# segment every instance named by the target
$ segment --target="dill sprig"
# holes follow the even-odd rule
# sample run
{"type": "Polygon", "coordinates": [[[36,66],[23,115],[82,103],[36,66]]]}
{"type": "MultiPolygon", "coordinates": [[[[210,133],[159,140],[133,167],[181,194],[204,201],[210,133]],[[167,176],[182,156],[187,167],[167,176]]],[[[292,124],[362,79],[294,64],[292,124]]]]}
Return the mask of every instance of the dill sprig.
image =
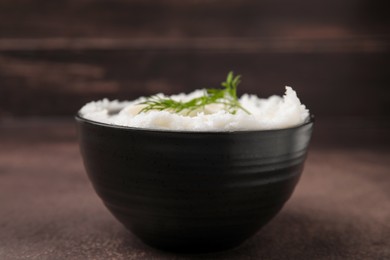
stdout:
{"type": "Polygon", "coordinates": [[[146,112],[153,110],[157,110],[160,111],[165,110],[176,113],[180,113],[184,112],[188,115],[193,111],[200,109],[204,109],[206,105],[213,104],[222,104],[225,110],[232,114],[236,114],[238,109],[240,109],[249,114],[251,113],[243,107],[241,105],[238,100],[237,95],[237,88],[241,81],[241,75],[234,76],[233,71],[229,72],[225,81],[221,83],[222,89],[217,89],[211,88],[205,90],[202,96],[195,98],[185,102],[183,101],[177,101],[171,98],[163,97],[156,95],[146,98],[146,100],[139,104],[146,105],[139,113],[146,112]]]}

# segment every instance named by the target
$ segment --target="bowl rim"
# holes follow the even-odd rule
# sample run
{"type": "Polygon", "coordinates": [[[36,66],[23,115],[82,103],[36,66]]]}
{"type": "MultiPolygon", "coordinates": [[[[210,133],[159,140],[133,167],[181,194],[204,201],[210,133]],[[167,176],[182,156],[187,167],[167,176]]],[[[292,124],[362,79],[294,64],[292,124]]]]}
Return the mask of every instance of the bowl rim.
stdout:
{"type": "Polygon", "coordinates": [[[146,128],[126,126],[117,125],[105,123],[100,122],[85,118],[81,116],[80,112],[76,112],[78,113],[74,116],[75,120],[97,126],[99,126],[111,129],[115,129],[123,131],[139,132],[160,133],[188,134],[211,135],[226,135],[239,134],[260,133],[275,132],[279,132],[288,131],[301,128],[307,125],[313,124],[315,120],[314,115],[310,113],[303,123],[294,126],[282,128],[272,129],[247,130],[218,131],[203,131],[181,130],[159,129],[146,128]]]}

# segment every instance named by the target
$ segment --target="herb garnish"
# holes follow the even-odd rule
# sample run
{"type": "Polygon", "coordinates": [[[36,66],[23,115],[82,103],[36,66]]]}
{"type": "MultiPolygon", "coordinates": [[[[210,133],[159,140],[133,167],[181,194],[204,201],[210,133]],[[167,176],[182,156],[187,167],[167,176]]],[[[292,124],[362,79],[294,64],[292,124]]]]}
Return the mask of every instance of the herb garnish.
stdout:
{"type": "Polygon", "coordinates": [[[240,109],[249,114],[251,113],[243,107],[241,105],[238,100],[237,95],[237,87],[240,83],[241,75],[234,76],[233,71],[229,72],[225,81],[221,83],[222,89],[205,89],[204,93],[201,97],[194,98],[186,102],[173,100],[172,98],[163,98],[156,95],[146,98],[146,101],[139,104],[147,105],[139,113],[146,112],[153,110],[159,110],[157,111],[167,110],[176,113],[180,113],[184,112],[188,115],[193,111],[199,109],[204,109],[206,105],[213,104],[219,104],[223,105],[224,109],[228,112],[232,114],[236,114],[237,110],[240,109]]]}

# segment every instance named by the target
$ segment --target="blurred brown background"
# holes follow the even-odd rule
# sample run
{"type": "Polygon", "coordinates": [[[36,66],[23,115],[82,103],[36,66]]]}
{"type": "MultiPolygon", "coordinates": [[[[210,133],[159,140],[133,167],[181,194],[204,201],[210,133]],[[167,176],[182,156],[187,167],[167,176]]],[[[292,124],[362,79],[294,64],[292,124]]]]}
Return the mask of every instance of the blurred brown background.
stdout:
{"type": "Polygon", "coordinates": [[[390,20],[388,0],[309,0],[293,1],[271,0],[153,0],[0,0],[0,259],[164,259],[168,260],[213,259],[390,259],[390,134],[390,20]],[[86,176],[79,151],[73,115],[87,102],[107,97],[111,99],[131,99],[160,92],[168,94],[191,91],[197,88],[218,86],[230,69],[244,76],[238,94],[246,92],[266,97],[273,94],[283,94],[285,85],[291,85],[316,118],[313,138],[303,174],[292,197],[278,215],[256,235],[239,248],[217,254],[202,256],[179,255],[155,250],[144,245],[111,216],[94,192],[86,176]]]}
{"type": "Polygon", "coordinates": [[[254,93],[264,97],[274,94],[282,94],[286,85],[290,85],[297,90],[302,100],[318,118],[330,116],[390,117],[388,106],[390,99],[389,18],[386,1],[355,0],[299,1],[264,0],[260,1],[166,0],[147,1],[143,0],[61,0],[55,1],[1,0],[0,5],[0,117],[41,116],[72,116],[84,103],[105,97],[119,99],[130,99],[159,92],[171,93],[188,92],[194,89],[219,85],[230,69],[243,75],[243,82],[239,89],[240,93],[254,93]]]}

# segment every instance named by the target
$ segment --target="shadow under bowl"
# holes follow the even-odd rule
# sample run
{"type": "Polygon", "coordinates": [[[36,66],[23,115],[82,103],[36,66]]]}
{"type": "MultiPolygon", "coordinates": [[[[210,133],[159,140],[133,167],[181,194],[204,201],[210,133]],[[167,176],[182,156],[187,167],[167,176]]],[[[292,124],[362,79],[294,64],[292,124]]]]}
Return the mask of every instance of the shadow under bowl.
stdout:
{"type": "Polygon", "coordinates": [[[178,252],[200,253],[225,250],[239,245],[254,234],[277,214],[291,195],[301,175],[313,127],[313,117],[301,125],[285,129],[271,130],[224,132],[198,132],[153,130],[115,126],[91,121],[76,115],[80,147],[86,170],[96,192],[109,210],[121,223],[145,243],[159,249],[178,252]]]}

